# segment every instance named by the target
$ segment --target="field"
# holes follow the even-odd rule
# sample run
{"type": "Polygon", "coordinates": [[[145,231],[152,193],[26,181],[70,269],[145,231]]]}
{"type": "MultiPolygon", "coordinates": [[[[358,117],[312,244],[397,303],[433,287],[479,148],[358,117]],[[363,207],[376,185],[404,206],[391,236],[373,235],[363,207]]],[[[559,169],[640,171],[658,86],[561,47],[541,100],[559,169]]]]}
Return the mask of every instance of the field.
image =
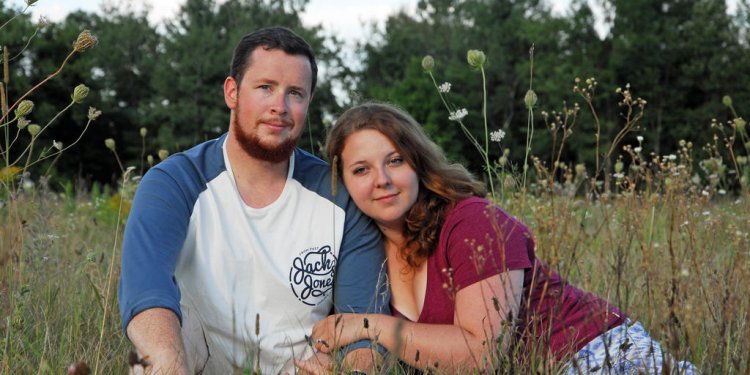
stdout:
{"type": "MultiPolygon", "coordinates": [[[[745,374],[749,371],[750,331],[750,297],[744,292],[750,272],[750,215],[750,199],[747,195],[710,197],[683,189],[669,189],[648,194],[617,193],[607,198],[594,200],[552,193],[512,194],[502,201],[504,206],[531,226],[536,234],[540,256],[555,266],[575,284],[605,297],[640,321],[676,356],[693,361],[706,373],[745,374]]],[[[130,346],[120,330],[116,299],[122,226],[128,201],[117,192],[104,189],[78,190],[71,187],[61,194],[33,187],[23,191],[0,210],[0,238],[2,245],[0,255],[0,315],[3,319],[0,329],[0,374],[59,373],[71,363],[85,361],[95,373],[125,373],[130,346]]]]}
{"type": "MultiPolygon", "coordinates": [[[[640,322],[675,357],[692,362],[706,374],[750,374],[750,295],[747,291],[750,268],[750,204],[748,153],[750,142],[742,118],[737,115],[728,96],[723,104],[731,109],[735,119],[725,124],[713,122],[710,130],[716,134],[713,145],[696,147],[687,140],[674,140],[680,151],[662,156],[642,149],[643,138],[634,133],[647,102],[630,94],[629,86],[616,91],[623,111],[614,139],[600,140],[601,127],[592,100],[596,79],[575,79],[574,91],[595,120],[596,156],[595,165],[572,164],[559,158],[581,108],[576,107],[550,115],[535,108],[537,96],[530,88],[524,100],[529,115],[525,159],[511,161],[504,150],[496,160],[488,146],[509,148],[502,144],[503,132],[489,130],[484,116],[484,134],[471,134],[462,121],[467,112],[444,99],[449,88],[431,76],[449,116],[464,132],[484,161],[482,177],[492,192],[490,198],[530,226],[536,237],[538,255],[574,284],[609,300],[640,322]],[[552,160],[542,161],[530,154],[534,128],[546,130],[550,132],[552,160]]],[[[34,109],[34,103],[10,99],[2,95],[0,191],[0,374],[59,374],[75,364],[96,374],[122,374],[128,372],[128,359],[132,349],[121,328],[117,300],[122,233],[139,176],[133,169],[124,169],[112,138],[99,145],[70,144],[41,147],[34,142],[47,127],[29,123],[24,117],[34,109]],[[80,149],[109,148],[123,173],[118,187],[67,180],[49,187],[42,165],[49,169],[63,152],[74,146],[80,149]]],[[[514,357],[505,355],[508,362],[496,372],[555,373],[546,362],[514,363],[514,357]]],[[[80,35],[68,57],[88,49],[96,42],[85,32],[80,35]]],[[[469,64],[483,73],[485,55],[474,49],[468,53],[469,64]]],[[[63,111],[84,100],[89,89],[82,85],[74,88],[71,102],[63,111]]],[[[101,113],[91,107],[84,132],[101,113]]],[[[423,68],[432,75],[433,59],[423,59],[423,68]]],[[[48,79],[54,78],[65,66],[64,62],[48,79]]],[[[146,128],[139,133],[145,145],[146,128]]],[[[486,113],[486,92],[482,112],[486,113]]]]}

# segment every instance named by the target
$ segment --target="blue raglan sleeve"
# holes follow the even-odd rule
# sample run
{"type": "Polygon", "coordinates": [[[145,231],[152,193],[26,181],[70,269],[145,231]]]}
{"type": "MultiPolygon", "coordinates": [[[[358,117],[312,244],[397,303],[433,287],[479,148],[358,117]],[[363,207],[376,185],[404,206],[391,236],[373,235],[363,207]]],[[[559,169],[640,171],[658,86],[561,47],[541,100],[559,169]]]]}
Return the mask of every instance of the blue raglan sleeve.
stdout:
{"type": "MultiPolygon", "coordinates": [[[[334,295],[335,312],[340,313],[380,313],[390,315],[390,293],[388,287],[384,252],[380,232],[371,220],[358,209],[350,200],[346,210],[346,221],[335,282],[334,295]]],[[[372,343],[368,340],[363,340],[351,344],[342,349],[344,353],[359,348],[371,347],[372,343]]],[[[383,355],[385,350],[380,345],[378,349],[383,355]]]]}
{"type": "Polygon", "coordinates": [[[137,190],[125,230],[122,254],[121,273],[118,297],[123,329],[127,330],[128,324],[135,315],[147,309],[160,307],[172,310],[182,322],[180,307],[180,292],[174,275],[179,252],[184,242],[191,212],[191,205],[176,180],[162,169],[153,167],[143,178],[137,190]]]}

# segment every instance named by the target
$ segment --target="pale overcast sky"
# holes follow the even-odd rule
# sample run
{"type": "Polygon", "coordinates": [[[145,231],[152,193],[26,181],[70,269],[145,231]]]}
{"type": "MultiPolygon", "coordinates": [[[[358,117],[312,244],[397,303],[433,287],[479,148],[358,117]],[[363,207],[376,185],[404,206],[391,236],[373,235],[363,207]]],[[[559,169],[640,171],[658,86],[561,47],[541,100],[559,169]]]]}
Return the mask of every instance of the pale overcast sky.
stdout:
{"type": "MultiPolygon", "coordinates": [[[[379,0],[375,1],[339,0],[310,0],[303,15],[303,20],[309,25],[321,24],[328,31],[352,41],[361,39],[369,31],[361,25],[376,21],[382,21],[389,15],[401,9],[413,12],[418,0],[379,0]]],[[[167,17],[171,17],[178,10],[182,0],[165,1],[161,0],[40,0],[30,9],[35,19],[42,15],[52,21],[62,20],[71,10],[80,9],[88,11],[99,11],[102,3],[124,4],[130,3],[137,7],[150,6],[149,16],[152,22],[156,23],[167,17]]],[[[556,9],[563,10],[567,5],[569,0],[551,0],[556,9]]],[[[25,0],[9,0],[10,4],[20,6],[25,4],[25,0]]]]}
{"type": "MultiPolygon", "coordinates": [[[[369,28],[361,26],[375,21],[380,22],[400,9],[404,9],[410,12],[414,11],[418,0],[310,0],[303,15],[304,22],[308,25],[322,25],[325,30],[342,37],[351,43],[362,39],[369,32],[369,28]]],[[[150,8],[149,15],[152,22],[156,23],[175,14],[184,0],[39,0],[30,10],[36,20],[41,15],[53,21],[60,21],[70,12],[76,9],[82,9],[88,11],[99,11],[102,3],[119,4],[131,4],[137,9],[145,6],[150,8]]],[[[570,0],[547,0],[557,12],[566,11],[570,0]]],[[[738,0],[728,0],[729,9],[730,13],[734,11],[738,0]]],[[[12,5],[21,6],[25,4],[25,0],[11,0],[7,3],[12,5]]],[[[597,11],[594,0],[594,10],[597,11]]]]}

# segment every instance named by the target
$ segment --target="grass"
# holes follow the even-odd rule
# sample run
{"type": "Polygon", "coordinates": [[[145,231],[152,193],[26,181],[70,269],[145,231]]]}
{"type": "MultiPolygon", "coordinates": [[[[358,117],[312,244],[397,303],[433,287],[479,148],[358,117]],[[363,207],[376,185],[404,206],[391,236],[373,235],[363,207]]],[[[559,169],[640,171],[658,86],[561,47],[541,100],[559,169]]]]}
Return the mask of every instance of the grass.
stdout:
{"type": "MultiPolygon", "coordinates": [[[[517,193],[500,203],[531,226],[536,236],[539,256],[554,266],[578,286],[605,297],[639,320],[670,352],[699,366],[704,373],[744,374],[750,371],[750,363],[746,353],[750,352],[750,298],[745,291],[750,273],[750,199],[749,195],[708,197],[699,192],[690,193],[677,184],[674,188],[649,194],[617,193],[605,199],[589,199],[552,193],[517,193]]],[[[116,306],[116,282],[119,267],[118,218],[120,197],[116,192],[80,191],[68,194],[33,190],[22,194],[0,211],[2,250],[0,254],[0,341],[0,374],[59,373],[71,363],[83,361],[100,373],[125,373],[127,355],[131,347],[121,332],[116,306]]]]}

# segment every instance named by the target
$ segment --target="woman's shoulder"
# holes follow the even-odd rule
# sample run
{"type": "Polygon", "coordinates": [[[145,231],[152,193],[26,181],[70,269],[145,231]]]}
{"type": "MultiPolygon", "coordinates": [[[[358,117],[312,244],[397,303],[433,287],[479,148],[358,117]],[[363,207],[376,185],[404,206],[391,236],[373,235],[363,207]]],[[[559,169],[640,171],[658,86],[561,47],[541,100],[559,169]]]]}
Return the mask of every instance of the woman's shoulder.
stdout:
{"type": "Polygon", "coordinates": [[[444,224],[445,229],[457,226],[458,225],[462,226],[466,225],[474,227],[478,229],[479,227],[490,226],[494,228],[504,228],[510,225],[514,228],[519,229],[524,233],[529,232],[528,227],[515,217],[497,205],[487,199],[480,197],[470,197],[458,201],[449,211],[446,216],[444,224]]]}

